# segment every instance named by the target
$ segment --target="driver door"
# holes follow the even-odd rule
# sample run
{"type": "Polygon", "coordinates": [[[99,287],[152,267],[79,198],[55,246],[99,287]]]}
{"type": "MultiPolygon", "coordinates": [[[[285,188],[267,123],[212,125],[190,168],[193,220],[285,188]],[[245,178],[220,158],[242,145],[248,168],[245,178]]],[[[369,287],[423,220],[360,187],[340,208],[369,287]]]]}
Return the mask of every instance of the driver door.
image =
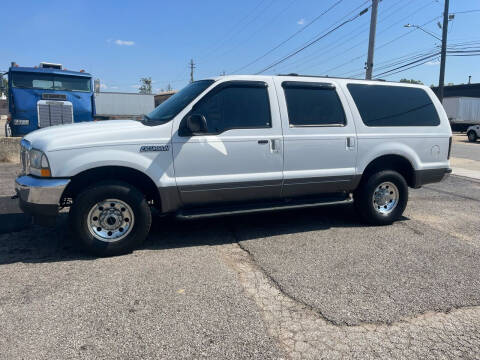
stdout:
{"type": "Polygon", "coordinates": [[[276,199],[280,197],[283,177],[283,151],[281,123],[275,89],[270,77],[263,81],[228,81],[220,83],[195,104],[190,112],[175,124],[172,141],[176,182],[182,202],[188,206],[217,203],[241,202],[262,199],[276,199]],[[187,118],[191,114],[205,116],[206,128],[203,133],[192,134],[187,125],[187,118]]]}

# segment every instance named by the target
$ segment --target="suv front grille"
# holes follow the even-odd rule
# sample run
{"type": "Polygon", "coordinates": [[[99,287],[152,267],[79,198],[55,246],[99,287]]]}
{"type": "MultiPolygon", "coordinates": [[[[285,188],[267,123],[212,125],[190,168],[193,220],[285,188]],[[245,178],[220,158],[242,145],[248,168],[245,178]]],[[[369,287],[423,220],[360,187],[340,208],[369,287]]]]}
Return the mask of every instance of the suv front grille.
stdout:
{"type": "Polygon", "coordinates": [[[73,108],[71,102],[55,101],[42,101],[38,103],[38,124],[40,128],[57,125],[65,124],[69,124],[73,123],[73,108]]]}

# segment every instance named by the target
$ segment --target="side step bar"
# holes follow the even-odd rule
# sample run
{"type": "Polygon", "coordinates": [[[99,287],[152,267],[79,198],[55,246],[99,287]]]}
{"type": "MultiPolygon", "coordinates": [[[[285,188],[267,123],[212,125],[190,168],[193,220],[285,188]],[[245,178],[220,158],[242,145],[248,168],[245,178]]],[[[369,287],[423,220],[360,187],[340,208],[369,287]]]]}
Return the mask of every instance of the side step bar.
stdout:
{"type": "Polygon", "coordinates": [[[265,204],[257,204],[256,206],[244,207],[217,208],[194,210],[184,210],[177,213],[176,217],[180,219],[195,219],[213,217],[263,212],[285,210],[301,208],[305,208],[335,205],[348,204],[353,203],[353,198],[349,195],[348,197],[323,199],[319,201],[300,202],[298,201],[270,203],[269,205],[265,206],[265,204]]]}

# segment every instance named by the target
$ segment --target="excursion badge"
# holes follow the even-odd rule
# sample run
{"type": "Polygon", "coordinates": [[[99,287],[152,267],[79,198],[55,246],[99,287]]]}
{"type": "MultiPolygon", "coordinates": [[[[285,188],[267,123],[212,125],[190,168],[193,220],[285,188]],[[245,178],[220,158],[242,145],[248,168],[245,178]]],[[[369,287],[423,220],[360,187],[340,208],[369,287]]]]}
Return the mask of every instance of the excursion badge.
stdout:
{"type": "Polygon", "coordinates": [[[169,151],[169,145],[145,145],[140,147],[140,152],[154,152],[165,151],[169,151]]]}

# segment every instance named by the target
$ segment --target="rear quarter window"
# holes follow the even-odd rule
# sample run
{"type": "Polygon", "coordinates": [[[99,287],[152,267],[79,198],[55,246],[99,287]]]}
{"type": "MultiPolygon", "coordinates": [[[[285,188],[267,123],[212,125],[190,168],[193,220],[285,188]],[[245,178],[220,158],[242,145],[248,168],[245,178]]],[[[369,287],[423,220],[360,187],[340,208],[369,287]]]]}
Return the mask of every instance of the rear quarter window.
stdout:
{"type": "Polygon", "coordinates": [[[358,84],[348,84],[347,87],[354,100],[362,118],[363,123],[367,126],[374,127],[413,126],[439,126],[440,120],[437,111],[429,96],[424,89],[411,87],[380,85],[358,84]]]}

